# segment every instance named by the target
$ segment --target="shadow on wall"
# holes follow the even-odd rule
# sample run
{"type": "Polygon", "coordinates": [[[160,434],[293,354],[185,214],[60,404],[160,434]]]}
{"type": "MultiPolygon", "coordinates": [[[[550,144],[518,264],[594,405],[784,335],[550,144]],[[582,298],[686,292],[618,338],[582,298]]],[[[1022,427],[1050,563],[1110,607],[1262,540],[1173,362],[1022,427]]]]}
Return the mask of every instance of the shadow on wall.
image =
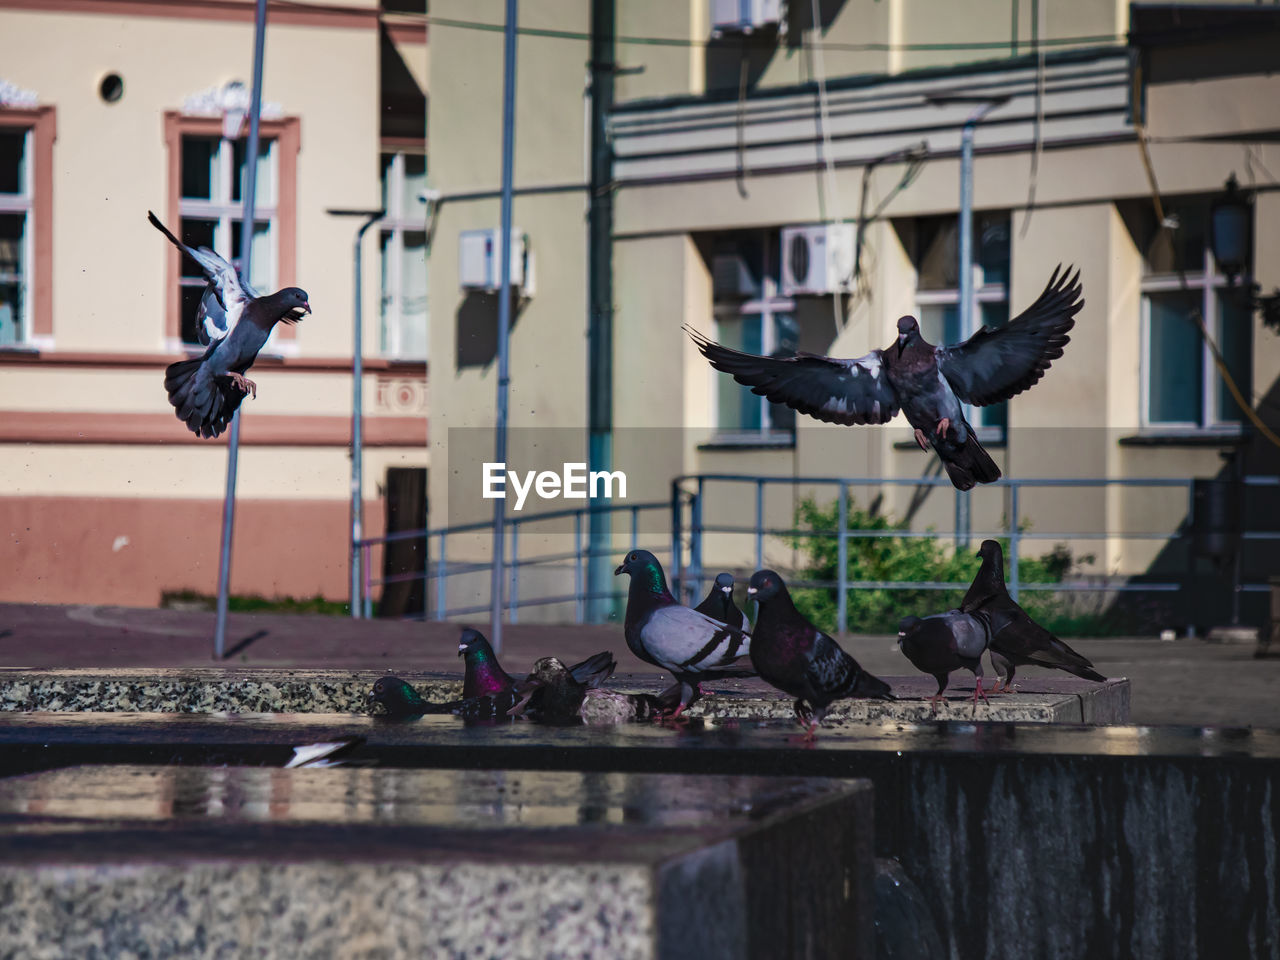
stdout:
{"type": "Polygon", "coordinates": [[[708,94],[737,95],[741,89],[751,90],[767,68],[778,48],[778,32],[773,27],[746,34],[733,33],[711,38],[707,44],[705,56],[705,89],[708,94]]]}
{"type": "MultiPolygon", "coordinates": [[[[496,293],[472,291],[467,294],[456,312],[456,366],[459,370],[472,367],[485,367],[495,361],[497,355],[499,298],[496,293]]],[[[523,303],[514,292],[510,329],[514,330],[523,311],[523,303]]]]}

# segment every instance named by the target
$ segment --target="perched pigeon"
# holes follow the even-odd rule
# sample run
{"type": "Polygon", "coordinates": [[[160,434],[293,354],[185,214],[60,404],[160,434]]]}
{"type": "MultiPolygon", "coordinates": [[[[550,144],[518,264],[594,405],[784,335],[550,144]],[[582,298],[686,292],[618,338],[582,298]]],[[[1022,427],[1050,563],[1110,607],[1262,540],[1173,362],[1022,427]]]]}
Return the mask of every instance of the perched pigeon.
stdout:
{"type": "Polygon", "coordinates": [[[367,741],[364,736],[351,736],[328,742],[322,742],[293,747],[293,757],[285,764],[285,768],[318,767],[327,767],[343,765],[352,751],[367,741]]]}
{"type": "Polygon", "coordinates": [[[623,632],[628,646],[637,657],[671,672],[677,683],[658,696],[664,702],[672,702],[678,691],[678,702],[670,716],[678,716],[701,695],[700,683],[708,679],[751,676],[755,672],[739,662],[749,654],[750,637],[744,632],[679,603],[670,593],[659,561],[648,550],[632,550],[615,570],[615,575],[628,574],[631,578],[623,632]]]}
{"type": "Polygon", "coordinates": [[[294,286],[263,297],[240,279],[233,266],[210,249],[188,247],[169,231],[151,211],[148,220],[171,242],[200,265],[209,281],[197,314],[199,339],[209,347],[202,356],[172,363],[166,370],[165,386],[178,417],[197,435],[206,438],[218,436],[225,430],[246,394],[256,395],[256,385],[243,375],[253,363],[277,322],[295,323],[311,310],[306,292],[294,286]]]}
{"type": "Polygon", "coordinates": [[[745,620],[743,613],[734,604],[732,594],[734,583],[734,577],[726,571],[718,574],[708,596],[694,609],[699,612],[739,630],[743,629],[745,620]]]}
{"type": "Polygon", "coordinates": [[[960,610],[966,613],[979,613],[988,620],[990,631],[989,649],[993,665],[1000,677],[992,692],[1015,693],[1012,683],[1017,665],[1026,665],[1060,669],[1090,681],[1103,682],[1106,678],[1092,669],[1092,663],[1035,622],[1009,595],[1005,586],[1002,549],[997,541],[984,540],[977,555],[984,562],[961,603],[960,610]]]}
{"type": "Polygon", "coordinates": [[[915,317],[899,318],[897,344],[852,360],[802,353],[786,358],[761,357],[726,348],[689,329],[691,337],[711,365],[775,403],[781,403],[820,420],[848,425],[888,422],[901,408],[923,450],[932,445],[942,460],[955,487],[964,490],[999,479],[1001,472],[981,445],[963,414],[961,402],[982,406],[1003,401],[1033,386],[1044,374],[1052,360],[1062,356],[1074,318],[1083,305],[1079,275],[1055,270],[1042,295],[1023,313],[1001,328],[982,328],[965,342],[940,348],[923,341],[915,317]]]}
{"type": "Polygon", "coordinates": [[[938,680],[937,694],[929,699],[934,714],[948,684],[950,671],[963,668],[973,671],[975,678],[974,704],[980,695],[984,702],[989,702],[983,689],[981,657],[988,644],[989,632],[985,619],[979,614],[966,614],[955,610],[923,618],[909,616],[901,619],[899,626],[898,643],[903,653],[914,666],[938,680]]]}
{"type": "MultiPolygon", "coordinates": [[[[459,656],[464,658],[465,667],[463,697],[470,698],[513,690],[515,680],[505,672],[486,638],[477,630],[468,628],[463,630],[459,640],[459,656]]],[[[574,680],[589,687],[598,687],[610,677],[616,667],[616,662],[612,654],[606,650],[568,668],[574,680]]]]}
{"type": "Polygon", "coordinates": [[[773,570],[759,570],[750,578],[747,596],[758,601],[759,611],[752,638],[750,656],[759,676],[786,693],[796,697],[795,710],[797,721],[807,728],[806,736],[811,739],[833,700],[851,697],[893,699],[889,685],[862,669],[855,659],[842,649],[835,640],[816,628],[797,610],[781,577],[773,570]]]}

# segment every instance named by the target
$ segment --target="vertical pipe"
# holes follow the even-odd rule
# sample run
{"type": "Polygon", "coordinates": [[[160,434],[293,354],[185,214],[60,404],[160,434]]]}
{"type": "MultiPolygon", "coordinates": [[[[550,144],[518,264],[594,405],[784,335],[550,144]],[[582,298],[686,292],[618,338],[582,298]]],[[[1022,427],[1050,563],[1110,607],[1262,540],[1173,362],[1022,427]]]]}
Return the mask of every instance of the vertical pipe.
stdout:
{"type": "MultiPolygon", "coordinates": [[[[500,268],[495,439],[495,463],[506,463],[509,375],[509,338],[511,314],[511,240],[516,77],[516,36],[518,0],[506,0],[502,121],[502,142],[499,258],[500,268]]],[[[490,643],[497,654],[502,650],[505,500],[497,497],[494,501],[494,509],[490,609],[490,643]]]]}
{"type": "Polygon", "coordinates": [[[509,619],[510,623],[516,623],[518,616],[519,594],[518,589],[519,569],[518,536],[519,525],[513,521],[511,525],[511,549],[509,595],[508,601],[509,619]]]}
{"type": "Polygon", "coordinates": [[[635,550],[638,546],[638,520],[639,508],[632,505],[631,512],[630,549],[635,550]]]}
{"type": "Polygon", "coordinates": [[[671,590],[676,599],[680,598],[683,553],[682,548],[682,508],[679,481],[673,479],[671,487],[671,569],[672,573],[671,590]]]}
{"type": "MultiPolygon", "coordinates": [[[[975,112],[963,125],[961,137],[961,170],[959,224],[959,297],[960,342],[966,340],[973,334],[972,195],[974,130],[980,115],[975,112]]],[[[967,549],[970,541],[970,493],[956,489],[955,494],[955,545],[957,550],[967,549]]],[[[964,420],[972,423],[972,407],[967,403],[962,406],[964,420]]]]}
{"type": "Polygon", "coordinates": [[[582,541],[582,512],[574,513],[574,584],[575,606],[575,623],[582,624],[585,618],[584,578],[584,563],[582,541]]]}
{"type": "MultiPolygon", "coordinates": [[[[266,20],[266,0],[257,0],[255,11],[253,74],[249,120],[249,135],[246,152],[246,181],[244,186],[241,234],[241,274],[245,282],[249,282],[251,274],[251,248],[254,230],[254,216],[256,201],[256,171],[259,148],[259,136],[266,20]]],[[[233,416],[228,439],[228,455],[220,551],[218,593],[216,608],[214,655],[219,661],[224,656],[229,597],[230,569],[234,523],[240,425],[240,408],[233,416]]]]}
{"type": "Polygon", "coordinates": [[[763,569],[764,511],[763,507],[764,501],[764,480],[756,479],[755,529],[755,570],[763,569]]]}
{"type": "Polygon", "coordinates": [[[446,619],[447,597],[447,577],[446,544],[447,534],[442,531],[438,537],[438,546],[436,568],[436,607],[434,619],[442,621],[446,619]]]}
{"type": "Polygon", "coordinates": [[[1010,556],[1009,593],[1015,602],[1019,601],[1020,583],[1019,567],[1020,541],[1019,484],[1015,481],[1011,481],[1010,516],[1010,556]]]}
{"type": "Polygon", "coordinates": [[[847,528],[848,520],[847,487],[842,481],[839,485],[838,514],[838,577],[837,632],[842,634],[847,632],[848,575],[848,551],[847,528]]]}
{"type": "MultiPolygon", "coordinates": [[[[350,518],[351,532],[350,567],[351,618],[370,617],[367,605],[371,602],[368,593],[364,595],[364,602],[358,605],[356,599],[360,589],[362,566],[367,568],[369,554],[359,548],[363,538],[363,450],[362,427],[363,414],[362,267],[362,240],[365,232],[382,218],[384,211],[374,212],[358,229],[354,241],[353,367],[352,406],[350,518]]],[[[368,570],[363,570],[366,589],[370,579],[368,570]]]]}
{"type": "Polygon", "coordinates": [[[685,585],[686,599],[691,600],[700,591],[702,576],[702,546],[703,526],[702,509],[704,490],[704,480],[700,476],[697,480],[697,488],[691,507],[691,543],[689,576],[685,585]]]}
{"type": "MultiPolygon", "coordinates": [[[[372,601],[371,594],[372,590],[371,563],[371,545],[366,542],[363,546],[362,566],[364,587],[362,598],[362,614],[365,619],[372,619],[372,601]]],[[[386,547],[384,541],[384,552],[386,547]]]]}

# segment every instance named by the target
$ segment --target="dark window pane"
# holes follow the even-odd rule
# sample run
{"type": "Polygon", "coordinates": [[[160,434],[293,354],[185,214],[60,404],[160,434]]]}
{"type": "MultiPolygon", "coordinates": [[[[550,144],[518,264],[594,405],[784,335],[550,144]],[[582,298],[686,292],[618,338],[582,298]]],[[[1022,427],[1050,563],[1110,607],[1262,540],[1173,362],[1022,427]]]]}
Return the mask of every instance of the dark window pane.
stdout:
{"type": "Polygon", "coordinates": [[[1159,230],[1154,213],[1149,210],[1144,213],[1142,223],[1143,235],[1140,240],[1144,254],[1144,265],[1147,274],[1163,275],[1176,273],[1179,268],[1195,273],[1203,272],[1205,264],[1204,254],[1207,241],[1208,201],[1200,199],[1176,199],[1165,203],[1166,219],[1177,224],[1173,230],[1159,230]]]}
{"type": "Polygon", "coordinates": [[[196,317],[198,306],[205,290],[205,286],[182,286],[181,291],[180,327],[183,343],[199,344],[199,338],[197,332],[196,317]]]}
{"type": "MultiPolygon", "coordinates": [[[[979,325],[997,328],[1004,326],[1009,321],[1009,310],[1007,301],[979,303],[979,325]]],[[[1008,401],[977,408],[977,426],[1006,428],[1008,420],[1008,401]]]]}
{"type": "MultiPolygon", "coordinates": [[[[741,385],[728,376],[717,377],[717,385],[719,405],[719,428],[726,431],[760,431],[762,424],[761,398],[751,392],[749,388],[741,385]]],[[[721,317],[718,324],[717,339],[725,345],[748,353],[759,354],[763,352],[761,316],[756,313],[742,316],[721,317]]]]}
{"type": "Polygon", "coordinates": [[[1154,423],[1183,423],[1200,424],[1202,412],[1202,365],[1203,351],[1201,337],[1191,318],[1199,303],[1198,295],[1178,293],[1148,294],[1150,313],[1148,370],[1149,420],[1154,423]]]}
{"type": "Polygon", "coordinates": [[[935,345],[947,345],[956,343],[959,338],[959,313],[957,304],[930,304],[919,307],[919,317],[921,334],[926,341],[935,345]]]}
{"type": "MultiPolygon", "coordinates": [[[[1218,294],[1219,328],[1217,334],[1219,348],[1229,372],[1240,392],[1248,400],[1251,396],[1251,373],[1252,311],[1237,291],[1223,291],[1218,294]]],[[[1218,416],[1221,421],[1243,422],[1245,416],[1222,378],[1218,375],[1218,416]]]]}
{"type": "Polygon", "coordinates": [[[25,151],[26,135],[25,131],[0,131],[0,193],[13,194],[25,194],[25,151]]]}
{"type": "Polygon", "coordinates": [[[916,245],[916,260],[918,275],[918,288],[925,290],[954,289],[958,287],[958,225],[956,217],[930,217],[917,220],[916,245]]]}
{"type": "Polygon", "coordinates": [[[418,198],[427,187],[426,156],[421,154],[406,154],[404,158],[404,187],[401,201],[400,216],[408,220],[419,221],[425,220],[425,204],[418,198]]]}
{"type": "Polygon", "coordinates": [[[392,209],[389,193],[391,173],[395,155],[385,153],[380,155],[381,208],[388,211],[392,209]]]}
{"type": "Polygon", "coordinates": [[[214,168],[217,140],[211,138],[183,137],[182,142],[181,181],[182,198],[213,200],[214,168]]]}
{"type": "MultiPolygon", "coordinates": [[[[272,205],[274,200],[270,175],[270,157],[274,142],[262,138],[259,148],[255,189],[255,209],[272,205]]],[[[231,200],[237,203],[243,202],[245,183],[247,172],[247,140],[241,139],[232,142],[233,164],[231,200]]]]}
{"type": "MultiPolygon", "coordinates": [[[[253,256],[250,266],[250,283],[256,287],[261,287],[267,284],[270,279],[270,258],[269,254],[270,226],[269,221],[256,221],[254,227],[254,235],[252,243],[253,256]]],[[[241,255],[241,226],[244,221],[234,218],[231,222],[232,235],[231,239],[232,261],[243,273],[243,265],[241,255]]]]}
{"type": "MultiPolygon", "coordinates": [[[[203,247],[214,249],[214,233],[218,221],[192,218],[182,218],[179,234],[185,244],[196,248],[203,247]]],[[[205,275],[199,265],[191,258],[183,254],[180,258],[180,276],[191,278],[201,278],[205,275]]]]}
{"type": "Polygon", "coordinates": [[[1009,280],[1010,254],[1010,226],[1008,214],[986,214],[974,217],[973,237],[975,261],[981,266],[982,274],[980,282],[984,285],[1007,285],[1009,280]]]}
{"type": "Polygon", "coordinates": [[[24,243],[26,224],[26,214],[0,214],[0,344],[12,344],[22,341],[24,243]]]}

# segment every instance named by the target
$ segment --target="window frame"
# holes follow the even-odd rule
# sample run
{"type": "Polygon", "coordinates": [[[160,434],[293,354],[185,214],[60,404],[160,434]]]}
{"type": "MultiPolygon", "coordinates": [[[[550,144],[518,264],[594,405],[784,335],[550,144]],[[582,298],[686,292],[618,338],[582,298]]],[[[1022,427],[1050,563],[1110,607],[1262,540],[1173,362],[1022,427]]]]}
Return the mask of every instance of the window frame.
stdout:
{"type": "Polygon", "coordinates": [[[1206,234],[1200,268],[1195,270],[1185,269],[1186,288],[1177,274],[1148,274],[1145,251],[1142,258],[1142,275],[1140,283],[1140,426],[1145,431],[1196,434],[1233,434],[1243,430],[1243,420],[1223,420],[1220,408],[1219,376],[1212,353],[1200,330],[1195,331],[1200,344],[1201,405],[1199,422],[1181,421],[1153,421],[1150,412],[1151,362],[1151,294],[1197,292],[1200,296],[1201,319],[1205,328],[1220,340],[1218,301],[1220,292],[1231,288],[1230,279],[1219,272],[1206,234]]]}
{"type": "Polygon", "coordinates": [[[53,211],[53,145],[56,138],[56,112],[53,106],[17,107],[0,104],[0,130],[23,130],[26,135],[25,155],[26,173],[25,193],[21,195],[6,194],[0,204],[0,213],[22,212],[27,219],[24,235],[23,266],[23,307],[20,339],[0,349],[24,351],[46,349],[53,347],[52,273],[53,269],[52,215],[53,211]]]}
{"type": "MultiPolygon", "coordinates": [[[[260,138],[275,141],[275,203],[271,219],[276,233],[275,252],[275,288],[296,284],[297,236],[297,159],[300,148],[300,120],[296,117],[260,121],[260,138]]],[[[179,229],[185,205],[201,202],[181,199],[183,137],[195,137],[223,140],[221,117],[194,116],[168,110],[164,116],[164,135],[167,151],[167,223],[179,229]]],[[[166,245],[166,303],[164,337],[166,349],[171,352],[195,352],[204,348],[183,341],[181,335],[181,253],[171,245],[166,245]]],[[[295,325],[278,324],[273,334],[275,353],[297,354],[295,325]]],[[[255,210],[255,220],[268,219],[255,210]]],[[[241,135],[247,137],[247,128],[241,135]]]]}
{"type": "MultiPolygon", "coordinates": [[[[406,233],[416,232],[425,234],[427,230],[426,204],[422,204],[422,218],[420,222],[401,215],[404,208],[405,159],[408,155],[426,157],[426,145],[384,142],[379,150],[379,165],[387,155],[392,158],[385,191],[387,213],[379,223],[379,257],[390,257],[390,269],[380,276],[381,288],[379,292],[379,353],[388,359],[425,360],[430,357],[406,357],[399,342],[403,321],[404,237],[406,233]],[[389,333],[393,328],[395,333],[393,349],[389,333]],[[391,237],[386,247],[381,243],[386,236],[391,237]],[[388,300],[395,310],[388,310],[388,300]]],[[[425,314],[427,326],[427,351],[429,355],[430,310],[428,290],[425,314]]],[[[429,254],[429,243],[424,248],[423,271],[427,272],[426,258],[429,254]]]]}

